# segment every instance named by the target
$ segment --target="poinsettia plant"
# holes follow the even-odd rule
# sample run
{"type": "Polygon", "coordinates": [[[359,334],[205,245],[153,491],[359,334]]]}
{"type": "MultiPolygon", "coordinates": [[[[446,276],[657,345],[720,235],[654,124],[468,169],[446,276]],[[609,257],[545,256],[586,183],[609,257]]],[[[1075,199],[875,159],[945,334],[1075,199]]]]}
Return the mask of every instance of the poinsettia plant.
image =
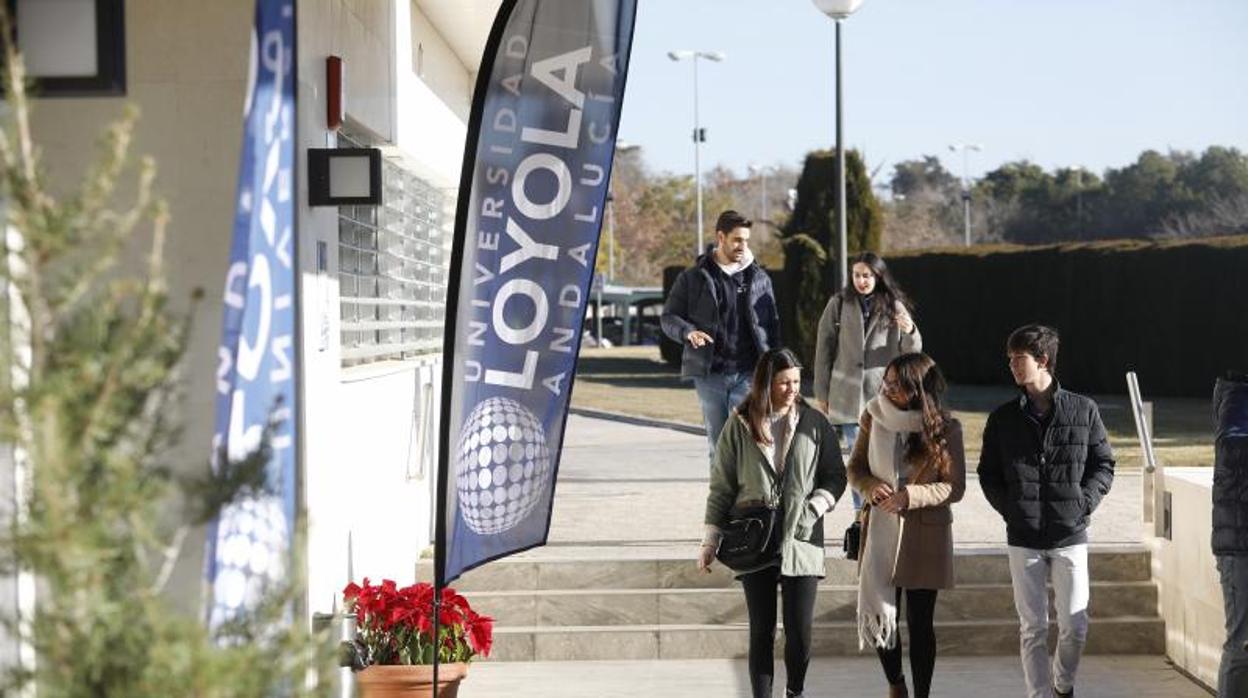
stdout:
{"type": "Polygon", "coordinates": [[[488,656],[492,645],[493,619],[475,612],[465,598],[449,587],[442,590],[437,643],[433,639],[434,587],[427,583],[419,583],[399,589],[393,580],[383,580],[380,585],[372,585],[366,577],[362,586],[350,582],[342,592],[349,612],[354,612],[357,622],[355,649],[358,665],[409,665],[432,664],[436,645],[440,663],[466,662],[477,656],[488,656]]]}

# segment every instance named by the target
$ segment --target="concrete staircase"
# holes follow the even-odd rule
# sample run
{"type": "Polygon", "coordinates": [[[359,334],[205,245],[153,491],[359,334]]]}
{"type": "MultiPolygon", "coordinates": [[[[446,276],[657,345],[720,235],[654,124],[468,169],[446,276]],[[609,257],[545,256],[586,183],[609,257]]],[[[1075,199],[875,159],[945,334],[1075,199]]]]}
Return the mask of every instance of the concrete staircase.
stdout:
{"type": "MultiPolygon", "coordinates": [[[[747,648],[747,618],[743,594],[727,570],[718,564],[713,574],[698,573],[690,557],[693,543],[687,546],[646,549],[562,546],[543,549],[497,561],[467,573],[453,584],[480,611],[496,619],[494,661],[724,658],[745,657],[747,648]]],[[[1150,579],[1149,553],[1141,546],[1094,547],[1090,556],[1092,622],[1086,652],[1094,654],[1163,654],[1166,628],[1157,613],[1157,589],[1150,579]]],[[[957,589],[940,592],[935,626],[942,655],[1015,655],[1018,649],[1018,625],[1004,550],[959,550],[956,563],[957,589]]],[[[830,550],[826,576],[819,590],[815,611],[814,652],[818,655],[856,655],[856,563],[833,558],[830,550]]],[[[431,579],[431,565],[422,561],[417,570],[418,579],[431,579]]]]}

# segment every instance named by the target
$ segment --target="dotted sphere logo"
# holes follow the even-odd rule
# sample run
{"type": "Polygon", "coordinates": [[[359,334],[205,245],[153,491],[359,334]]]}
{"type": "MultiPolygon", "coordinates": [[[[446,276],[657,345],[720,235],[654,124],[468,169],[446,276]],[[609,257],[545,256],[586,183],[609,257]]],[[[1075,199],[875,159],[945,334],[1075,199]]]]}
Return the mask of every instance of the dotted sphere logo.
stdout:
{"type": "Polygon", "coordinates": [[[550,456],[543,427],[533,413],[517,402],[504,398],[491,398],[477,405],[470,415],[461,431],[457,456],[457,491],[461,516],[471,530],[479,534],[497,534],[515,527],[531,513],[548,490],[550,475],[550,456]]]}
{"type": "Polygon", "coordinates": [[[285,513],[281,500],[273,496],[243,500],[228,507],[220,513],[216,554],[217,573],[211,619],[214,625],[227,620],[260,600],[270,582],[284,577],[289,539],[285,513]]]}

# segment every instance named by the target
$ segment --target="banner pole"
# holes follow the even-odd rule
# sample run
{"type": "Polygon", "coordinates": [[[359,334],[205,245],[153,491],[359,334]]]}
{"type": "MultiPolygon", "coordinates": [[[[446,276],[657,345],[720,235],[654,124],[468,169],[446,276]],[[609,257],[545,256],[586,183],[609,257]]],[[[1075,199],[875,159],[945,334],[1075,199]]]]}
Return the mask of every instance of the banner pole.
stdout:
{"type": "Polygon", "coordinates": [[[432,698],[437,698],[439,693],[439,669],[440,661],[439,657],[441,644],[439,640],[442,586],[440,580],[435,579],[434,586],[433,617],[433,651],[432,674],[432,698]]]}
{"type": "MultiPolygon", "coordinates": [[[[433,698],[438,697],[440,611],[442,591],[446,583],[447,493],[450,466],[451,416],[453,405],[455,370],[455,353],[461,269],[467,233],[467,221],[485,98],[494,58],[485,55],[475,87],[465,140],[450,259],[444,329],[437,469],[435,487],[433,639],[434,653],[432,666],[433,698]]],[[[486,50],[496,49],[507,21],[515,7],[516,0],[504,0],[495,18],[486,50]]]]}

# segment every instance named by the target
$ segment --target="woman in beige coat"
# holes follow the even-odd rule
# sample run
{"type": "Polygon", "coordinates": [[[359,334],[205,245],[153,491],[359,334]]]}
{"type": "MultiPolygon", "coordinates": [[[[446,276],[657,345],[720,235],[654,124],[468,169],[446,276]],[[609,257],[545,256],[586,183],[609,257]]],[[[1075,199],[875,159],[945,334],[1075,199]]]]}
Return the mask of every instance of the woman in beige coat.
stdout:
{"type": "MultiPolygon", "coordinates": [[[[851,260],[851,277],[843,289],[830,298],[821,316],[817,330],[813,388],[817,405],[837,427],[845,441],[846,449],[852,451],[858,434],[858,421],[867,401],[878,395],[886,364],[900,354],[922,351],[922,337],[911,315],[914,306],[890,273],[883,259],[872,252],[864,252],[851,260]]],[[[861,501],[855,491],[853,498],[855,510],[861,509],[861,501]]]]}
{"type": "Polygon", "coordinates": [[[901,666],[901,645],[897,630],[898,610],[904,590],[915,697],[924,698],[929,695],[936,654],[933,620],[937,591],[954,585],[951,505],[962,498],[965,488],[965,463],[961,425],[942,404],[946,383],[934,361],[925,354],[913,353],[894,358],[885,369],[880,396],[869,401],[860,421],[861,432],[848,464],[849,483],[871,504],[861,549],[858,606],[860,646],[870,643],[877,649],[893,698],[909,696],[901,666]]]}

